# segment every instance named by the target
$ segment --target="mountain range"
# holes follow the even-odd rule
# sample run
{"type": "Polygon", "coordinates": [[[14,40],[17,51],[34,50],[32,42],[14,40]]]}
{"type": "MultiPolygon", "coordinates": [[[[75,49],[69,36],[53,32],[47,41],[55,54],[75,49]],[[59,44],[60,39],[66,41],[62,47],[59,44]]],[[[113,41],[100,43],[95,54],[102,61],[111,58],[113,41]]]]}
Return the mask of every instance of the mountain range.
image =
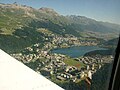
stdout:
{"type": "Polygon", "coordinates": [[[40,30],[41,29],[46,29],[52,33],[53,33],[56,35],[60,35],[64,37],[66,35],[72,35],[76,37],[85,38],[89,38],[91,37],[98,38],[106,40],[112,39],[118,37],[120,30],[120,25],[106,22],[98,21],[88,18],[84,16],[79,16],[73,15],[65,16],[61,15],[54,10],[54,9],[43,7],[39,9],[36,9],[29,6],[23,5],[19,5],[15,3],[13,4],[0,4],[0,48],[1,48],[10,52],[16,52],[22,49],[35,43],[43,43],[44,41],[45,36],[44,35],[40,30]]]}

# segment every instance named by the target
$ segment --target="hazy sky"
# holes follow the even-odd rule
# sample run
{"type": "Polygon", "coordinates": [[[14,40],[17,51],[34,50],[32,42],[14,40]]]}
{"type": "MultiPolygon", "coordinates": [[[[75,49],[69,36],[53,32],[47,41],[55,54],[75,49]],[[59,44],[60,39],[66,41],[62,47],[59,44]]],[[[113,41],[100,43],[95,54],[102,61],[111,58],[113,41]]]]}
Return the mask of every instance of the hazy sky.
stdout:
{"type": "Polygon", "coordinates": [[[59,14],[66,15],[77,15],[84,16],[98,20],[102,21],[106,21],[115,23],[119,23],[120,25],[120,0],[0,0],[0,3],[11,3],[18,2],[16,3],[21,4],[31,6],[35,8],[46,7],[52,8],[58,12],[59,14]]]}

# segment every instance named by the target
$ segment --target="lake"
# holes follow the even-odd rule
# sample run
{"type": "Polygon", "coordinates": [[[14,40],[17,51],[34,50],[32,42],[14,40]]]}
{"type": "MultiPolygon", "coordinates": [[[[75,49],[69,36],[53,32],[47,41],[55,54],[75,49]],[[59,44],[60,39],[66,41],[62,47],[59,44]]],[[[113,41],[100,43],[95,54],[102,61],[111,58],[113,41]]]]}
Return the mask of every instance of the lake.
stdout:
{"type": "Polygon", "coordinates": [[[63,54],[71,57],[74,58],[82,56],[86,53],[91,51],[98,50],[108,50],[105,48],[101,48],[97,46],[73,46],[75,47],[63,48],[59,48],[51,50],[51,53],[63,54]]]}

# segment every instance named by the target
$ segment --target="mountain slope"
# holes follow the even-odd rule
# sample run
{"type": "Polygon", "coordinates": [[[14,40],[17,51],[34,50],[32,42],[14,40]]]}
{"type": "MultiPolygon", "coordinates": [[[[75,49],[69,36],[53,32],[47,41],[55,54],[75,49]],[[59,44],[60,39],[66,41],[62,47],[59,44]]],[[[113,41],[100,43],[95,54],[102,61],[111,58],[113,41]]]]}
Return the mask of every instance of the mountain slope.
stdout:
{"type": "Polygon", "coordinates": [[[105,65],[99,70],[94,74],[93,73],[93,78],[92,83],[91,90],[107,90],[109,86],[110,77],[112,68],[112,63],[109,63],[105,65]],[[107,72],[109,73],[106,73],[107,72]]]}
{"type": "Polygon", "coordinates": [[[69,16],[64,16],[60,15],[52,9],[48,8],[45,8],[35,9],[31,7],[23,5],[11,4],[0,4],[1,13],[0,17],[1,23],[0,21],[1,25],[2,23],[1,28],[3,27],[4,28],[6,24],[11,26],[8,27],[16,26],[15,27],[17,28],[21,26],[21,28],[24,24],[25,26],[33,20],[41,21],[43,22],[47,22],[51,21],[54,24],[56,24],[62,27],[63,28],[68,27],[72,28],[73,27],[77,29],[73,30],[75,29],[70,29],[77,32],[86,31],[90,31],[102,33],[115,33],[119,31],[118,29],[120,29],[120,25],[113,24],[110,23],[100,22],[97,21],[83,16],[77,16],[73,15],[69,16]],[[115,27],[111,27],[111,25],[113,26],[115,27]],[[114,26],[116,25],[116,27],[114,26]]]}
{"type": "Polygon", "coordinates": [[[69,16],[63,16],[54,11],[53,9],[47,8],[34,9],[34,8],[25,5],[11,4],[0,4],[0,44],[0,48],[1,48],[10,52],[22,50],[22,49],[35,43],[43,43],[45,42],[44,38],[46,37],[42,32],[38,32],[38,29],[46,29],[52,33],[56,35],[59,35],[64,37],[66,35],[73,35],[73,36],[82,38],[91,37],[106,39],[111,39],[109,38],[117,37],[120,29],[119,28],[117,24],[117,27],[111,27],[111,24],[109,23],[108,22],[106,26],[104,23],[96,21],[92,19],[87,18],[83,16],[73,16],[75,15],[69,16]]]}

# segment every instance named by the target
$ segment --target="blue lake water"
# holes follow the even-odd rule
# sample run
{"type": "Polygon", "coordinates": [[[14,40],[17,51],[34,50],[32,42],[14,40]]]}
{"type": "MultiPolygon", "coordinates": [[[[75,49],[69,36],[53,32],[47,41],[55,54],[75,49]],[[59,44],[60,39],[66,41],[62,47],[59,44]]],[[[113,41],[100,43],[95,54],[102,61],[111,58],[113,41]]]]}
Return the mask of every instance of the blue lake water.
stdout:
{"type": "Polygon", "coordinates": [[[79,57],[84,55],[85,53],[96,50],[108,50],[105,48],[101,48],[97,46],[73,46],[75,47],[63,48],[59,48],[51,50],[51,53],[54,53],[67,55],[73,58],[79,57]]]}

